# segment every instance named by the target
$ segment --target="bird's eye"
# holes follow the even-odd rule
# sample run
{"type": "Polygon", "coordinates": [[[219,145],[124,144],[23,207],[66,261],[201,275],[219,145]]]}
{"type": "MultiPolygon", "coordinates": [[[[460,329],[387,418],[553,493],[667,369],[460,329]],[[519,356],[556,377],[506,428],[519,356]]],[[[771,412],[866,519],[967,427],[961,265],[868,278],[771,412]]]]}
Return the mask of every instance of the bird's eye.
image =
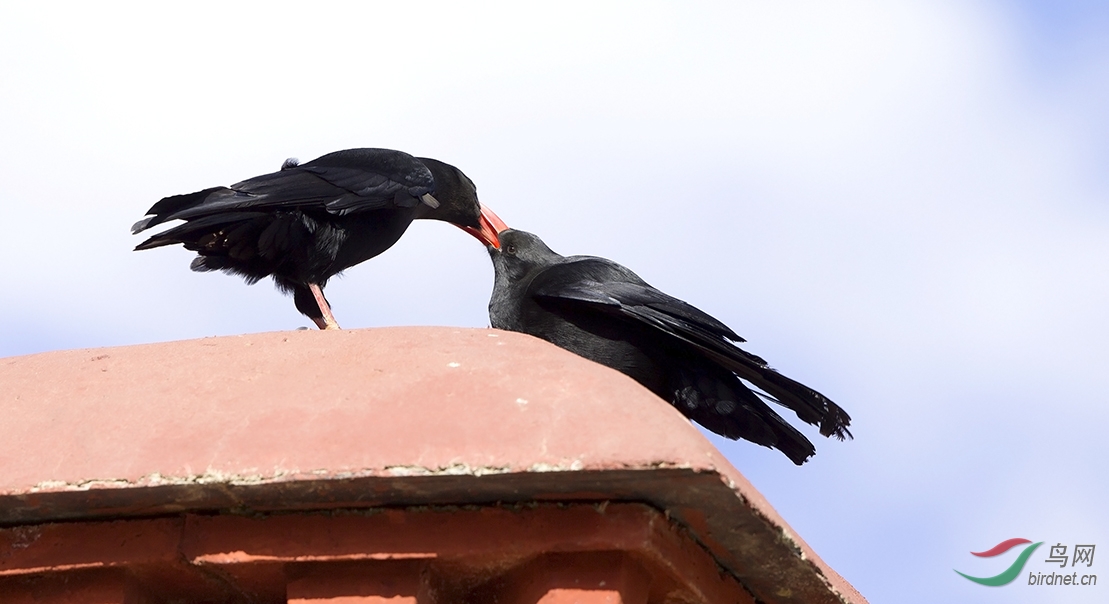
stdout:
{"type": "Polygon", "coordinates": [[[516,246],[510,244],[505,247],[505,253],[515,255],[517,251],[517,250],[516,246]]]}

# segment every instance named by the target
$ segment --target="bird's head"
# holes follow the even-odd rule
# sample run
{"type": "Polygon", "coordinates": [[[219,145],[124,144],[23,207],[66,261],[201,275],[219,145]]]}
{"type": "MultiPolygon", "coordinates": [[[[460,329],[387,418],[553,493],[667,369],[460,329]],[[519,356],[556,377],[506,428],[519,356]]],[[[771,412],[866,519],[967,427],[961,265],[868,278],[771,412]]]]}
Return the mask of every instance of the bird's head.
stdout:
{"type": "Polygon", "coordinates": [[[466,231],[487,245],[496,248],[500,247],[499,233],[507,229],[507,225],[489,208],[481,204],[477,197],[476,186],[465,174],[455,167],[437,160],[426,158],[418,158],[431,172],[435,181],[435,190],[430,200],[425,200],[425,213],[420,217],[448,222],[466,231]]]}
{"type": "Polygon", "coordinates": [[[563,257],[550,249],[539,237],[529,232],[511,229],[499,232],[500,247],[488,246],[498,280],[503,278],[512,281],[520,280],[535,270],[559,262],[563,257]]]}

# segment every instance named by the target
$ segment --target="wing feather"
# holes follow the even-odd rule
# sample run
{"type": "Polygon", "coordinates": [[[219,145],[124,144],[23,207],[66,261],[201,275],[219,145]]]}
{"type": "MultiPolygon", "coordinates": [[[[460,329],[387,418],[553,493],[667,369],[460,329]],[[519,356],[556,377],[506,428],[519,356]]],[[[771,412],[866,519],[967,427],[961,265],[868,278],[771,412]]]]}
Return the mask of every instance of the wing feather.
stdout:
{"type": "Polygon", "coordinates": [[[772,400],[792,410],[805,422],[820,426],[821,434],[841,438],[850,437],[848,426],[851,418],[842,409],[822,394],[775,371],[763,359],[736,346],[742,339],[719,321],[693,306],[656,289],[638,279],[613,279],[621,275],[595,267],[571,267],[571,262],[559,267],[552,267],[542,284],[536,284],[533,295],[547,304],[576,306],[579,310],[584,306],[648,326],[682,344],[684,348],[708,358],[769,394],[772,400]],[[579,278],[572,280],[558,278],[557,269],[573,271],[579,278]],[[601,279],[580,278],[583,274],[601,279]]]}
{"type": "Polygon", "coordinates": [[[194,193],[163,198],[147,211],[148,216],[133,226],[134,233],[171,220],[187,220],[227,212],[273,210],[318,210],[340,215],[396,207],[414,207],[421,197],[434,192],[435,182],[431,171],[420,161],[406,153],[381,149],[352,149],[328,154],[304,164],[297,165],[286,162],[280,171],[255,177],[236,183],[230,187],[215,187],[194,193]]]}

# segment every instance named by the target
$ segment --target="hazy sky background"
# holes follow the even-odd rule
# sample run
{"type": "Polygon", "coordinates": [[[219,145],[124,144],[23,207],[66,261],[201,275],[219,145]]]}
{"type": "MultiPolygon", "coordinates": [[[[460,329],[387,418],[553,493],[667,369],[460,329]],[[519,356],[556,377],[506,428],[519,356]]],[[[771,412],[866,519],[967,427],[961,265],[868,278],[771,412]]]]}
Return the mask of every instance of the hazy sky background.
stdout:
{"type": "MultiPolygon", "coordinates": [[[[1108,356],[1109,326],[1109,11],[1097,2],[932,2],[435,4],[431,3],[86,4],[0,4],[0,243],[5,279],[0,291],[0,356],[287,329],[310,324],[268,281],[247,288],[237,277],[189,272],[191,254],[177,247],[133,254],[129,227],[157,199],[270,172],[292,155],[306,161],[333,150],[365,146],[394,148],[456,164],[478,184],[481,198],[511,225],[538,233],[559,253],[606,255],[729,324],[779,370],[824,392],[851,412],[856,440],[840,444],[812,434],[819,454],[799,469],[780,454],[746,443],[715,441],[816,551],[873,602],[1104,602],[1109,595],[1108,356]],[[1027,586],[1026,572],[1050,572],[1046,550],[1052,544],[1097,544],[1092,571],[1106,584],[1091,588],[1027,586]],[[1000,573],[1017,553],[987,560],[970,556],[1012,536],[1045,542],[1013,585],[989,589],[959,578],[952,569],[983,576],[1000,573]]],[[[493,272],[484,249],[455,227],[424,221],[382,257],[350,270],[327,288],[337,316],[345,328],[425,324],[484,327],[493,272]]]]}

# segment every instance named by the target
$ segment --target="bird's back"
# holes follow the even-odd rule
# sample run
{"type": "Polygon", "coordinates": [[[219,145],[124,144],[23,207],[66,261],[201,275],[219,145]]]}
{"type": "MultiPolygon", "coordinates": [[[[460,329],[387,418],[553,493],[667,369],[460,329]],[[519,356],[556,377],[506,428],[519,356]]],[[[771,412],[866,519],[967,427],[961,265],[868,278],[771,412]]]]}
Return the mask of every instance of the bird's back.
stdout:
{"type": "Polygon", "coordinates": [[[416,216],[421,197],[434,189],[434,179],[425,165],[407,153],[382,149],[351,149],[328,154],[304,164],[288,160],[279,171],[250,178],[228,187],[213,187],[195,193],[165,197],[148,210],[148,216],[134,225],[134,233],[168,221],[183,220],[182,224],[152,236],[135,248],[141,250],[179,243],[200,255],[191,266],[197,271],[219,270],[241,275],[251,282],[272,274],[281,286],[294,283],[325,283],[329,277],[383,252],[396,242],[416,216]]]}

